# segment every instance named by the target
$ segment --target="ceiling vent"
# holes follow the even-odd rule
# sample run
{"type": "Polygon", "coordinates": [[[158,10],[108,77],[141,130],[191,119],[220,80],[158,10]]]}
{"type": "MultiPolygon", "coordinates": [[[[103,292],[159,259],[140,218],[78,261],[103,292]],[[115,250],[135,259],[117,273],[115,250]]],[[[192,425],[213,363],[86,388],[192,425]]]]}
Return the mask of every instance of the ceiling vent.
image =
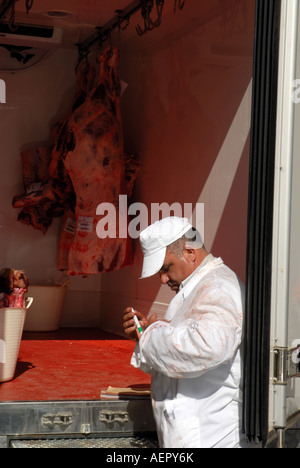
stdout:
{"type": "Polygon", "coordinates": [[[7,24],[0,24],[0,70],[13,72],[30,68],[38,63],[61,45],[63,30],[56,27],[25,25],[18,26],[17,29],[12,31],[7,24]]]}

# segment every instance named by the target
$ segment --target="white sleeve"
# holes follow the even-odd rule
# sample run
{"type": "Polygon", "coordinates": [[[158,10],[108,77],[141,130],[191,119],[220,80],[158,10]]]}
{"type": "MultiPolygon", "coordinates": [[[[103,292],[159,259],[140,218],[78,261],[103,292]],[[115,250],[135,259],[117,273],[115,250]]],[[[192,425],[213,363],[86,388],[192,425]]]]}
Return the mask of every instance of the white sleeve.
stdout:
{"type": "Polygon", "coordinates": [[[218,289],[210,292],[208,296],[198,301],[188,319],[178,326],[174,327],[171,323],[160,321],[153,323],[144,333],[136,350],[135,357],[137,367],[149,373],[153,370],[175,378],[196,378],[208,370],[218,367],[220,364],[230,361],[234,356],[241,342],[242,326],[242,310],[237,307],[237,303],[228,293],[218,289]]]}
{"type": "Polygon", "coordinates": [[[138,342],[135,347],[131,360],[131,365],[136,368],[138,368],[144,372],[148,374],[151,374],[151,367],[149,367],[145,361],[144,359],[142,363],[142,360],[139,342],[138,342]]]}

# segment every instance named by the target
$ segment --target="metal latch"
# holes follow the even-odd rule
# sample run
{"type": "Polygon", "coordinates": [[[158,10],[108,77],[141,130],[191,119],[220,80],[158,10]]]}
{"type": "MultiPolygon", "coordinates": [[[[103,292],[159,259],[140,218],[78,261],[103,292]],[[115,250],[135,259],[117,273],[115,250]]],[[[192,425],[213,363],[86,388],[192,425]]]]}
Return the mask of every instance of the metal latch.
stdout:
{"type": "Polygon", "coordinates": [[[84,423],[86,424],[82,424],[81,427],[81,432],[83,435],[87,435],[90,434],[91,430],[91,427],[89,423],[84,423]]]}
{"type": "Polygon", "coordinates": [[[43,426],[54,427],[55,425],[64,426],[69,426],[73,421],[72,413],[70,412],[60,412],[56,414],[49,413],[42,415],[42,419],[41,421],[43,426]]]}
{"type": "Polygon", "coordinates": [[[120,424],[121,425],[125,425],[129,420],[129,415],[127,411],[104,410],[103,410],[99,412],[99,420],[104,423],[108,425],[107,426],[111,427],[116,423],[120,424]]]}
{"type": "Polygon", "coordinates": [[[273,383],[277,384],[286,385],[288,380],[292,378],[300,377],[300,344],[296,347],[292,348],[282,348],[278,347],[274,348],[274,372],[273,383]]]}

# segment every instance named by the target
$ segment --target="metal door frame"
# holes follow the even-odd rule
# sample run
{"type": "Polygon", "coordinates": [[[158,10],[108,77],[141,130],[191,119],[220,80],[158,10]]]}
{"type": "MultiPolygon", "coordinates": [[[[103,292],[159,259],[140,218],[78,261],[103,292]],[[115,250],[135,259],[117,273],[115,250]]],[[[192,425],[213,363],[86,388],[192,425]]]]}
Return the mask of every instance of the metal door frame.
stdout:
{"type": "Polygon", "coordinates": [[[274,428],[279,434],[280,446],[284,445],[283,432],[288,425],[286,408],[287,388],[287,383],[278,382],[274,377],[274,349],[288,350],[289,279],[290,245],[291,213],[292,180],[294,129],[294,113],[295,107],[292,97],[293,90],[292,85],[296,76],[297,47],[298,29],[299,0],[282,0],[281,17],[280,51],[279,60],[278,91],[277,130],[275,162],[274,195],[273,249],[272,256],[271,317],[270,350],[269,425],[269,429],[274,428]]]}
{"type": "Polygon", "coordinates": [[[287,350],[288,343],[287,338],[289,283],[289,262],[291,199],[291,182],[293,147],[294,117],[294,104],[292,98],[292,84],[295,78],[299,0],[257,0],[256,8],[252,117],[250,163],[247,263],[245,341],[243,429],[249,440],[261,440],[265,447],[274,433],[279,436],[279,447],[284,445],[283,432],[287,428],[286,401],[286,383],[284,379],[280,382],[274,378],[275,348],[287,350]]]}
{"type": "Polygon", "coordinates": [[[273,224],[274,180],[276,137],[278,72],[281,5],[281,0],[256,0],[253,76],[252,111],[250,152],[248,220],[247,259],[246,286],[246,309],[244,343],[243,430],[250,441],[262,441],[264,446],[267,440],[268,428],[269,371],[271,282],[273,224]]]}

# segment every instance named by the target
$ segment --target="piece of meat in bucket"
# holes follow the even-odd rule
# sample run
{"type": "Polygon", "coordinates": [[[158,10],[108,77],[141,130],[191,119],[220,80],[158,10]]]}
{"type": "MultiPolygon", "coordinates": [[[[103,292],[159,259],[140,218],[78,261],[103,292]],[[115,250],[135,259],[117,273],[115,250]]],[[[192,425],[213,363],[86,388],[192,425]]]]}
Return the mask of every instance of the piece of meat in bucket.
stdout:
{"type": "Polygon", "coordinates": [[[9,268],[3,268],[0,272],[0,293],[4,293],[4,294],[8,295],[12,294],[13,290],[16,288],[27,290],[29,285],[28,279],[24,271],[20,270],[16,270],[9,268]]]}

